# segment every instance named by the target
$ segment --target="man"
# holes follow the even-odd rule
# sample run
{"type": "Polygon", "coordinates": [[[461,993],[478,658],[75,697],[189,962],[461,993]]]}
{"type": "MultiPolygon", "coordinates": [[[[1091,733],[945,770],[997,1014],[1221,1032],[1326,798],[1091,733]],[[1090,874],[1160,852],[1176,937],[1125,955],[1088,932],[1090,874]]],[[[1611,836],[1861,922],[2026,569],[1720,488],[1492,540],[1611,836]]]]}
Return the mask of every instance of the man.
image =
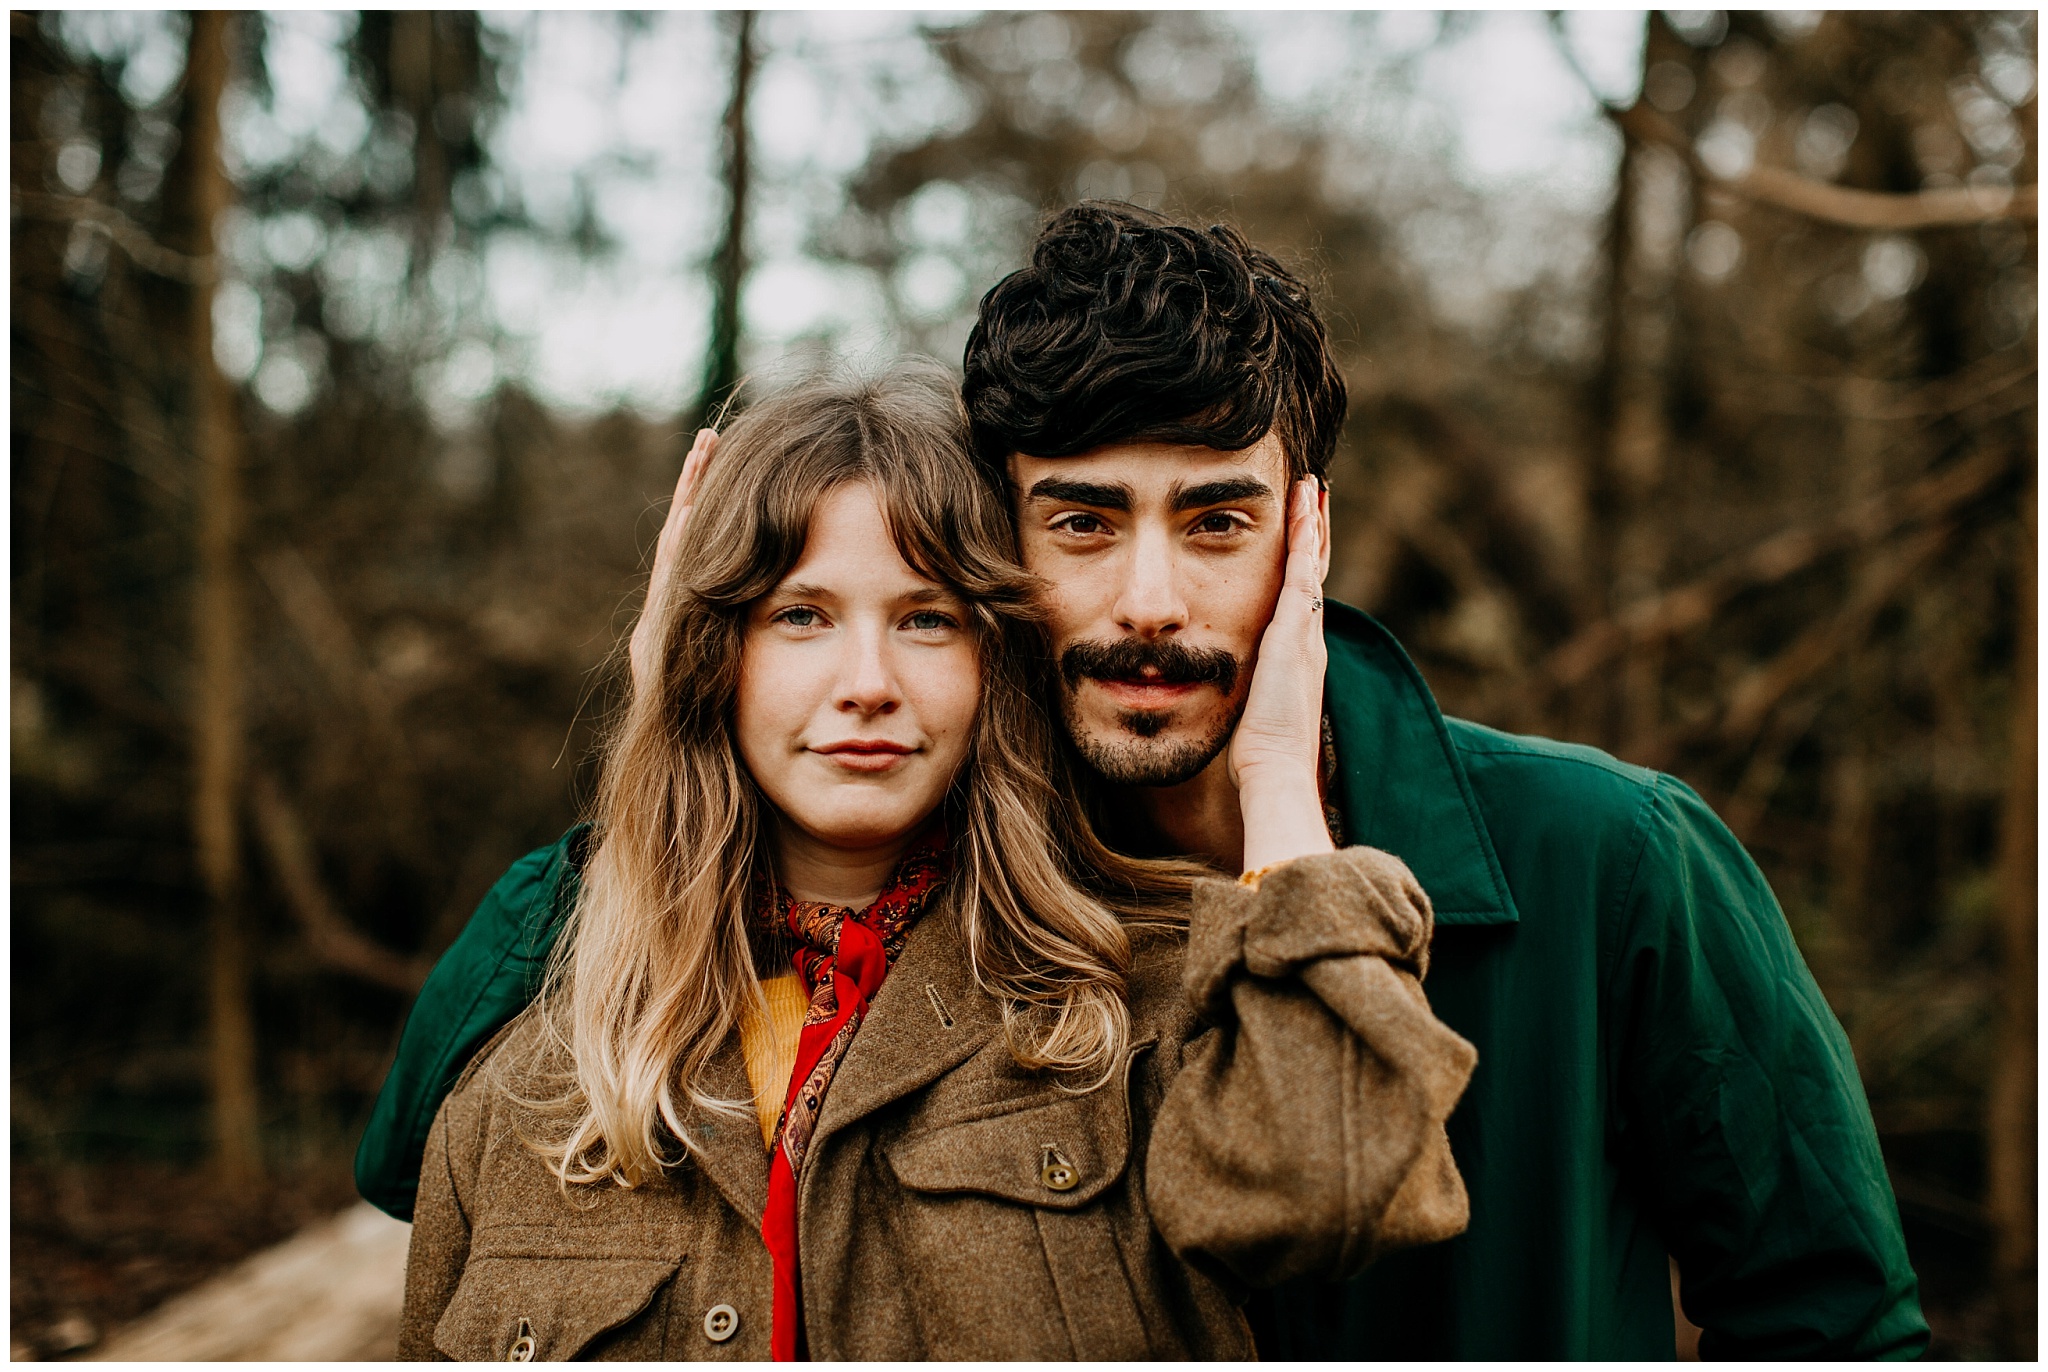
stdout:
{"type": "MultiPolygon", "coordinates": [[[[1386,1259],[1347,1285],[1295,1284],[1254,1295],[1250,1312],[1265,1357],[1670,1358],[1674,1348],[1666,1254],[1678,1268],[1705,1357],[1914,1356],[1928,1339],[1874,1132],[1847,1043],[1801,960],[1767,884],[1731,834],[1684,785],[1585,748],[1508,735],[1443,716],[1396,641],[1362,613],[1328,605],[1323,803],[1337,841],[1383,848],[1407,862],[1437,907],[1429,996],[1436,1014],[1478,1048],[1480,1064],[1448,1129],[1472,1201],[1470,1230],[1450,1242],[1386,1259]]],[[[1231,873],[1245,860],[1228,750],[1281,585],[1289,492],[1300,477],[1323,477],[1344,415],[1345,391],[1305,289],[1275,261],[1226,229],[1192,230],[1122,207],[1083,204],[1052,219],[1024,269],[990,291],[966,353],[964,393],[982,458],[1013,499],[1024,561],[1048,581],[1064,728],[1093,783],[1104,835],[1131,849],[1194,854],[1231,873]]],[[[363,1194],[403,1215],[433,1109],[474,1047],[523,1004],[567,900],[577,855],[575,838],[523,860],[495,889],[423,993],[357,1163],[363,1194]]]]}

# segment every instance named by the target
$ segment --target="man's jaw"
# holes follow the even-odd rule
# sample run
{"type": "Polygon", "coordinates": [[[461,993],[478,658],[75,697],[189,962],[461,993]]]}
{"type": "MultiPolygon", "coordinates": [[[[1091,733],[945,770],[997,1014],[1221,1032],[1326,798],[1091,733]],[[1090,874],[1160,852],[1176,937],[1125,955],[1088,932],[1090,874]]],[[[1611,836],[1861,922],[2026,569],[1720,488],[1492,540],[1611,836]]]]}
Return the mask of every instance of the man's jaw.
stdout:
{"type": "Polygon", "coordinates": [[[1063,692],[1063,721],[1081,759],[1104,779],[1119,785],[1154,788],[1178,786],[1198,776],[1226,747],[1244,708],[1241,700],[1218,713],[1207,730],[1187,706],[1201,704],[1200,695],[1212,688],[1197,684],[1116,689],[1127,685],[1086,678],[1078,688],[1063,692]],[[1155,692],[1173,692],[1173,703],[1164,709],[1130,708],[1130,704],[1151,703],[1155,692]],[[1094,701],[1085,700],[1089,686],[1102,688],[1094,701]]]}

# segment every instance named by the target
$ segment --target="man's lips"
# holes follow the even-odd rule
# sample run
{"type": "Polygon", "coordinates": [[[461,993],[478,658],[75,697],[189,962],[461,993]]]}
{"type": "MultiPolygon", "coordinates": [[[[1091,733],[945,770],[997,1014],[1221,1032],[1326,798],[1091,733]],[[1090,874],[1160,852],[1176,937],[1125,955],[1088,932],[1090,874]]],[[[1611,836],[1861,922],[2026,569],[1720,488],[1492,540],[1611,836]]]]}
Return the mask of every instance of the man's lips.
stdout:
{"type": "Polygon", "coordinates": [[[1121,707],[1126,709],[1152,711],[1171,708],[1187,700],[1207,683],[1183,683],[1144,678],[1090,678],[1084,678],[1099,688],[1121,707]]]}
{"type": "Polygon", "coordinates": [[[848,740],[814,747],[810,751],[827,757],[840,766],[852,771],[883,772],[897,765],[901,759],[919,751],[916,747],[887,740],[848,740]]]}

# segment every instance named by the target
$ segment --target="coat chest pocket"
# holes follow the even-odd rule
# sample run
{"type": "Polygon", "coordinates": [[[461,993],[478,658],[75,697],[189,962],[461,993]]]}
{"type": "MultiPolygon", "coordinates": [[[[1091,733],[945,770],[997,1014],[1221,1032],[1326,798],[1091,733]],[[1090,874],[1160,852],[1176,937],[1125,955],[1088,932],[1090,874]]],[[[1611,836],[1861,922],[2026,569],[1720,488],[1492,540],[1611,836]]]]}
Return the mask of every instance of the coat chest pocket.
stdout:
{"type": "Polygon", "coordinates": [[[937,1356],[1112,1360],[1153,1357],[1115,1229],[1114,1210],[1131,1220],[1125,1207],[1105,1205],[1129,1171],[1132,1142],[1127,1098],[1116,1082],[1084,1097],[1039,1097],[1013,1107],[994,1102],[968,1118],[915,1130],[885,1148],[887,1162],[904,1191],[901,1233],[915,1251],[904,1253],[906,1265],[940,1281],[949,1298],[979,1308],[985,1331],[1007,1330],[1000,1345],[981,1346],[973,1329],[937,1356]]]}
{"type": "Polygon", "coordinates": [[[914,1132],[887,1148],[887,1158],[899,1182],[912,1191],[932,1194],[977,1193],[1017,1203],[1059,1210],[1076,1210],[1093,1201],[1121,1177],[1128,1162],[1131,1141],[1128,1114],[1120,1099],[1097,1099],[1115,1091],[1109,1087],[1085,1097],[1065,1097],[914,1132]]]}
{"type": "MultiPolygon", "coordinates": [[[[481,1232],[454,1295],[434,1330],[435,1349],[458,1361],[562,1361],[590,1355],[592,1343],[630,1323],[655,1306],[681,1266],[683,1255],[652,1251],[602,1256],[564,1255],[561,1231],[525,1233],[481,1232]]],[[[650,1326],[645,1339],[625,1339],[615,1348],[597,1350],[600,1355],[642,1359],[662,1356],[663,1330],[650,1326]]]]}

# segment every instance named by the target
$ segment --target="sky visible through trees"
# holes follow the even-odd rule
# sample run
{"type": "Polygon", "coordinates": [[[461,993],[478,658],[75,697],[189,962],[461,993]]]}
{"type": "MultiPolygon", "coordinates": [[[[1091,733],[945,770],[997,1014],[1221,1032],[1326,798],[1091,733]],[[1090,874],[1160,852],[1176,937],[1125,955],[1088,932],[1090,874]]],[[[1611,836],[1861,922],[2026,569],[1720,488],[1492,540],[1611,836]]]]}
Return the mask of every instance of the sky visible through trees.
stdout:
{"type": "MultiPolygon", "coordinates": [[[[540,232],[501,232],[443,269],[436,294],[465,331],[425,386],[451,418],[503,379],[520,381],[553,407],[589,413],[623,401],[651,417],[680,410],[699,374],[709,300],[700,277],[720,224],[718,121],[729,83],[726,43],[712,14],[554,12],[485,17],[482,38],[501,58],[500,101],[484,137],[490,164],[452,192],[482,206],[518,205],[540,232]]],[[[1585,85],[1553,47],[1538,13],[1459,16],[1401,13],[1220,16],[1244,46],[1263,98],[1290,120],[1343,132],[1375,176],[1464,182],[1498,217],[1523,200],[1550,216],[1597,216],[1620,146],[1585,85]]],[[[969,102],[919,36],[919,15],[777,13],[763,17],[760,85],[750,112],[762,199],[749,227],[753,261],[744,304],[750,359],[757,365],[821,339],[854,356],[892,348],[885,291],[921,317],[967,318],[981,289],[943,252],[920,256],[897,282],[875,282],[814,251],[809,232],[873,147],[938,133],[964,118],[969,102]]],[[[245,82],[230,95],[224,126],[232,165],[254,171],[310,161],[361,164],[358,174],[377,176],[391,142],[351,80],[347,47],[357,21],[347,13],[304,11],[269,15],[261,47],[265,83],[245,82]]],[[[279,413],[295,413],[321,382],[319,356],[261,328],[263,277],[320,258],[322,274],[346,297],[383,291],[374,236],[340,235],[290,214],[238,217],[232,248],[238,277],[221,306],[223,364],[279,413]]],[[[1441,215],[1416,232],[1417,257],[1450,310],[1481,323],[1491,290],[1585,262],[1555,261],[1570,245],[1507,238],[1474,271],[1459,247],[1490,226],[1461,224],[1447,240],[1441,215]]],[[[72,15],[61,28],[70,48],[107,56],[133,51],[129,87],[145,99],[178,78],[183,18],[174,14],[72,15]]],[[[1612,98],[1630,98],[1640,74],[1640,15],[1572,15],[1566,29],[1574,57],[1612,98]]],[[[961,229],[941,195],[927,198],[913,224],[940,247],[961,229]]],[[[1048,14],[1024,39],[1056,54],[1071,40],[1060,17],[1048,14]]],[[[1199,65],[1190,73],[1162,67],[1157,76],[1198,97],[1218,78],[1199,65]]],[[[1210,141],[1209,162],[1227,167],[1237,155],[1226,130],[1210,141]]],[[[340,305],[342,326],[376,327],[361,305],[340,305]]]]}

